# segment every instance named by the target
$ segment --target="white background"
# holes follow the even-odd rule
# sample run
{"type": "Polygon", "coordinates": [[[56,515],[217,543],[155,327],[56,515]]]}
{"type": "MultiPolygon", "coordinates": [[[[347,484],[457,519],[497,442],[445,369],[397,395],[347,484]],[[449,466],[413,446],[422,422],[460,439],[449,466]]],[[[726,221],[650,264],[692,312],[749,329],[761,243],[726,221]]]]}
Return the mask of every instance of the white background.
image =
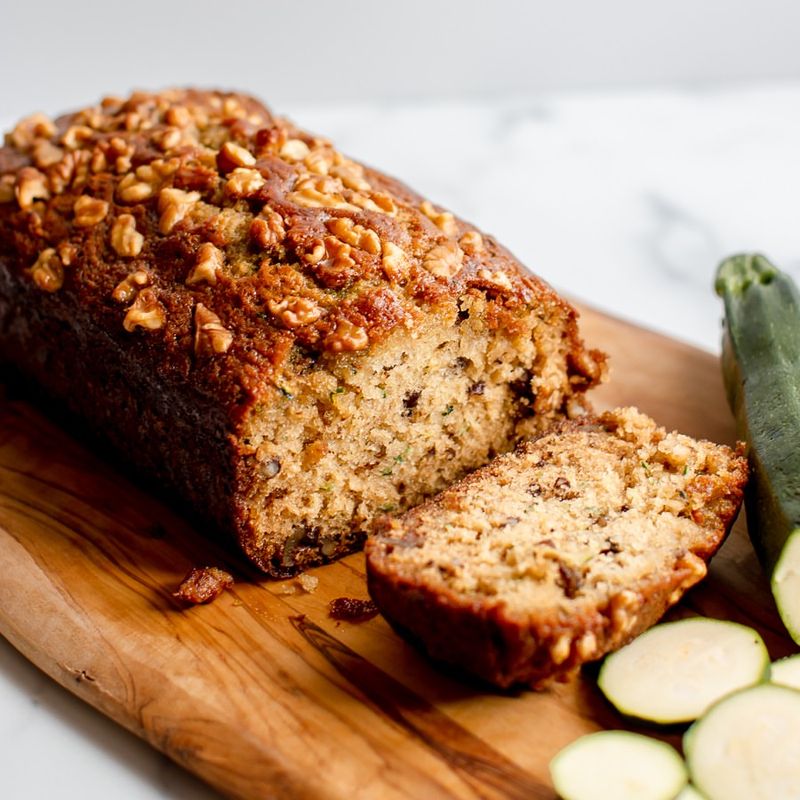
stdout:
{"type": "Polygon", "coordinates": [[[560,90],[795,77],[799,69],[800,4],[791,0],[603,0],[395,0],[193,0],[127,0],[123,2],[4,2],[2,46],[0,50],[5,111],[12,117],[38,107],[53,110],[78,106],[105,92],[183,83],[253,90],[282,108],[295,103],[337,103],[350,100],[427,99],[560,90]]]}
{"type": "MultiPolygon", "coordinates": [[[[711,289],[714,267],[722,256],[740,249],[761,249],[800,275],[800,4],[787,0],[729,0],[500,2],[399,0],[395,2],[235,2],[124,2],[14,4],[4,6],[0,61],[0,122],[38,110],[56,113],[132,89],[191,84],[250,90],[304,125],[330,135],[343,150],[398,175],[424,193],[498,236],[527,264],[563,291],[610,311],[712,350],[717,348],[720,306],[711,289]]],[[[0,796],[16,799],[209,798],[217,796],[149,748],[60,689],[0,639],[0,796]]]]}

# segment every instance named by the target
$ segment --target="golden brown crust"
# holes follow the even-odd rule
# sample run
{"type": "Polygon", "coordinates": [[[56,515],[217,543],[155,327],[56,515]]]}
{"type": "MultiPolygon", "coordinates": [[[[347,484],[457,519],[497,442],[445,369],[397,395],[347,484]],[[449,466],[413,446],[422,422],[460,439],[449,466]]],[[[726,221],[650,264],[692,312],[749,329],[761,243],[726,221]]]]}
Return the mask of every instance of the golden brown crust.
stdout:
{"type": "MultiPolygon", "coordinates": [[[[706,575],[705,565],[724,541],[739,511],[748,470],[740,445],[735,452],[700,441],[718,461],[719,474],[700,475],[693,482],[700,487],[686,498],[689,515],[706,530],[703,538],[684,550],[678,549],[674,560],[665,571],[655,571],[625,588],[597,593],[595,599],[580,603],[520,609],[485,594],[462,592],[427,578],[408,566],[399,568],[392,553],[422,547],[434,521],[446,510],[473,502],[483,488],[507,481],[510,467],[523,454],[535,452],[536,440],[522,443],[516,453],[501,457],[399,518],[383,517],[377,520],[365,547],[369,593],[389,622],[403,634],[418,642],[431,656],[500,687],[525,684],[535,687],[554,677],[565,676],[580,665],[619,648],[653,625],[684,593],[706,575]]],[[[567,422],[540,437],[541,441],[579,430],[617,431],[619,418],[617,411],[599,417],[567,422]]],[[[656,428],[654,441],[666,433],[656,428]]],[[[572,596],[568,586],[564,587],[567,599],[572,596]]]]}
{"type": "MultiPolygon", "coordinates": [[[[177,89],[156,94],[137,93],[124,100],[114,98],[52,122],[41,114],[20,121],[0,150],[0,260],[14,276],[89,310],[109,335],[140,351],[154,369],[190,375],[197,388],[234,408],[275,390],[283,372],[294,370],[290,355],[298,348],[309,354],[344,354],[366,350],[399,326],[414,327],[423,314],[449,311],[457,299],[476,292],[489,297],[488,324],[512,333],[520,316],[532,308],[569,307],[544,284],[529,274],[495,241],[421,198],[399,182],[344,157],[327,140],[300,130],[245,94],[177,89]],[[200,306],[214,316],[217,346],[198,336],[200,306]]],[[[605,357],[584,351],[574,325],[569,329],[576,386],[597,382],[605,357]]]]}

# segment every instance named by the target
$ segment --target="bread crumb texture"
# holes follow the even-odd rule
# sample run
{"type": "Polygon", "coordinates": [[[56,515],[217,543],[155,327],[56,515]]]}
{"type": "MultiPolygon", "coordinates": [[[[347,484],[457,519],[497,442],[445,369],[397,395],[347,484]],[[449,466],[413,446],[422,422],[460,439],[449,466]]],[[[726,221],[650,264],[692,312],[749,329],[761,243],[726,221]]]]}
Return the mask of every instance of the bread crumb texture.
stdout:
{"type": "Polygon", "coordinates": [[[38,113],[19,122],[0,149],[0,355],[24,370],[97,428],[148,475],[173,487],[196,510],[234,532],[251,558],[271,574],[284,575],[348,552],[362,543],[368,521],[378,513],[403,511],[546,425],[584,412],[583,393],[604,377],[605,355],[582,346],[574,310],[491,238],[398,182],[345,156],[327,139],[301,130],[246,95],[211,91],[174,90],[103,99],[98,105],[52,120],[38,113]]]}
{"type": "Polygon", "coordinates": [[[706,575],[706,563],[721,544],[740,506],[748,467],[739,451],[665,431],[644,415],[630,408],[612,411],[590,421],[570,422],[502,457],[398,519],[381,519],[367,547],[370,590],[384,614],[398,626],[420,639],[434,657],[449,661],[500,685],[522,682],[535,684],[552,675],[563,674],[624,644],[651,624],[690,587],[706,575]]]}

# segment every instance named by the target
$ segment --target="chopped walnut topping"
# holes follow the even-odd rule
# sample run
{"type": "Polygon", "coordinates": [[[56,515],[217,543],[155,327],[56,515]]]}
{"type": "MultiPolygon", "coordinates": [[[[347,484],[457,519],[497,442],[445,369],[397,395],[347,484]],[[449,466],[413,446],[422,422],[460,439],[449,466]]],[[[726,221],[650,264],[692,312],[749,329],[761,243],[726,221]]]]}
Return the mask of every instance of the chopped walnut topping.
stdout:
{"type": "Polygon", "coordinates": [[[74,261],[78,254],[77,246],[68,241],[64,240],[58,244],[57,249],[58,254],[61,261],[64,266],[70,266],[74,261]]]}
{"type": "Polygon", "coordinates": [[[373,192],[371,195],[371,199],[379,211],[391,216],[395,216],[397,212],[397,208],[393,199],[390,195],[382,192],[373,192]]]}
{"type": "Polygon", "coordinates": [[[333,166],[330,170],[331,175],[340,179],[345,187],[357,192],[367,192],[371,190],[371,185],[364,179],[363,174],[364,170],[361,165],[351,161],[347,160],[340,164],[333,166]]]}
{"type": "Polygon", "coordinates": [[[288,194],[287,199],[302,207],[329,207],[357,211],[358,207],[346,202],[340,192],[341,188],[341,182],[327,177],[309,177],[298,181],[293,192],[288,194]]]}
{"type": "Polygon", "coordinates": [[[368,335],[365,329],[359,326],[355,325],[347,319],[338,319],[335,330],[326,336],[324,340],[324,345],[327,350],[334,353],[359,351],[368,347],[369,343],[368,335]]]}
{"type": "Polygon", "coordinates": [[[327,222],[328,229],[341,241],[364,250],[373,255],[381,253],[381,241],[376,232],[354,223],[351,218],[333,218],[327,222]]]}
{"type": "Polygon", "coordinates": [[[7,137],[11,144],[23,151],[28,149],[33,145],[35,140],[40,138],[49,139],[56,135],[56,128],[53,122],[45,115],[41,113],[36,113],[20,121],[7,137]]]}
{"type": "Polygon", "coordinates": [[[429,272],[438,277],[451,278],[457,274],[460,270],[463,262],[463,252],[455,242],[445,242],[445,243],[434,247],[427,253],[422,264],[429,272]]]}
{"type": "Polygon", "coordinates": [[[355,266],[355,261],[351,255],[351,246],[332,236],[326,236],[322,242],[317,241],[311,251],[306,253],[303,257],[306,262],[313,265],[325,262],[330,271],[343,275],[351,271],[355,266]]]}
{"type": "Polygon", "coordinates": [[[289,139],[282,147],[280,151],[280,156],[289,161],[302,161],[309,155],[310,150],[307,144],[303,141],[299,139],[289,139]]]}
{"type": "Polygon", "coordinates": [[[479,254],[483,250],[484,246],[483,238],[479,232],[473,230],[465,233],[459,240],[459,244],[464,252],[469,255],[479,254]]]}
{"type": "Polygon", "coordinates": [[[162,328],[166,321],[166,313],[164,308],[158,300],[155,292],[149,288],[139,291],[133,304],[128,310],[123,321],[123,326],[126,331],[132,332],[138,327],[148,330],[156,330],[162,328]]]}
{"type": "Polygon", "coordinates": [[[233,340],[233,334],[223,326],[219,317],[199,302],[195,310],[195,333],[194,346],[197,353],[211,352],[219,354],[224,353],[230,348],[233,340]]]}
{"type": "Polygon", "coordinates": [[[224,253],[211,243],[205,242],[198,248],[197,261],[192,271],[186,279],[186,285],[191,286],[204,282],[214,286],[217,282],[217,271],[222,269],[224,262],[224,253]]]}
{"type": "Polygon", "coordinates": [[[125,303],[132,301],[140,289],[149,283],[150,277],[146,271],[142,270],[136,270],[120,282],[115,288],[112,293],[112,299],[118,302],[125,303]]]}
{"type": "Polygon", "coordinates": [[[128,173],[131,169],[131,161],[134,151],[134,146],[128,143],[121,137],[113,137],[108,144],[107,151],[107,158],[110,162],[113,161],[114,168],[118,175],[128,173]]]}
{"type": "Polygon", "coordinates": [[[89,166],[92,173],[96,174],[98,173],[107,171],[108,167],[108,161],[105,152],[100,147],[96,147],[92,152],[89,166]]]}
{"type": "Polygon", "coordinates": [[[279,302],[272,300],[268,301],[268,306],[270,313],[279,318],[284,325],[289,328],[294,328],[313,323],[322,316],[323,311],[316,303],[308,298],[290,296],[279,302]]]}
{"type": "Polygon", "coordinates": [[[129,214],[122,214],[116,219],[112,228],[110,238],[111,246],[118,255],[125,257],[134,257],[140,255],[144,242],[144,236],[136,230],[136,222],[134,217],[129,214]]]}
{"type": "Polygon", "coordinates": [[[454,217],[452,213],[446,211],[438,212],[430,202],[426,200],[420,205],[420,210],[441,230],[448,236],[452,236],[456,234],[457,230],[454,217]]]}
{"type": "Polygon", "coordinates": [[[178,127],[169,126],[164,129],[153,134],[152,139],[156,146],[165,153],[175,148],[181,143],[183,136],[182,132],[178,127]]]}
{"type": "Polygon", "coordinates": [[[24,167],[18,171],[15,193],[19,206],[24,210],[28,210],[36,199],[48,199],[50,195],[47,183],[46,176],[34,168],[28,167],[24,167]]]}
{"type": "Polygon", "coordinates": [[[64,157],[64,151],[46,139],[39,139],[34,143],[32,152],[34,162],[38,168],[44,169],[58,163],[64,157]]]}
{"type": "Polygon", "coordinates": [[[74,202],[74,224],[78,227],[92,227],[105,219],[109,209],[109,204],[105,201],[90,197],[86,195],[82,195],[74,202]]]}
{"type": "Polygon", "coordinates": [[[136,173],[128,173],[120,182],[117,187],[117,196],[122,202],[131,203],[137,203],[148,199],[154,195],[156,187],[153,183],[138,179],[136,173]]]}
{"type": "Polygon", "coordinates": [[[385,241],[382,245],[383,252],[382,263],[383,270],[389,280],[397,281],[406,275],[409,265],[408,256],[402,248],[390,241],[385,241]]]}
{"type": "Polygon", "coordinates": [[[225,192],[234,197],[246,197],[254,194],[265,185],[265,180],[258,170],[250,168],[236,168],[229,174],[227,182],[225,186],[225,192]]]}
{"type": "Polygon", "coordinates": [[[176,105],[169,108],[166,112],[165,117],[165,121],[168,125],[180,128],[186,128],[192,123],[192,117],[189,111],[183,106],[178,106],[176,105]]]}
{"type": "Polygon", "coordinates": [[[250,167],[256,164],[256,158],[245,148],[231,141],[224,143],[220,151],[221,156],[234,167],[250,167]]]}
{"type": "Polygon", "coordinates": [[[189,212],[194,204],[200,200],[200,194],[195,191],[190,192],[173,188],[165,188],[160,191],[158,205],[160,213],[159,229],[162,234],[168,234],[189,212]]]}
{"type": "Polygon", "coordinates": [[[84,143],[89,141],[95,136],[95,131],[90,127],[83,125],[73,125],[68,128],[61,138],[61,143],[69,150],[76,150],[82,147],[84,143]]]}
{"type": "Polygon", "coordinates": [[[510,291],[513,289],[513,285],[508,275],[503,271],[492,271],[483,267],[476,273],[476,277],[485,282],[493,286],[503,290],[510,291]]]}
{"type": "Polygon", "coordinates": [[[272,247],[280,243],[285,237],[286,233],[283,219],[279,213],[267,206],[265,206],[258,217],[252,221],[250,231],[250,235],[257,244],[264,248],[272,247]]]}
{"type": "Polygon", "coordinates": [[[62,263],[54,248],[47,248],[41,252],[36,261],[30,270],[31,276],[38,287],[43,290],[51,293],[59,290],[63,286],[64,275],[62,263]]]}
{"type": "Polygon", "coordinates": [[[333,152],[328,148],[317,148],[310,151],[304,160],[305,167],[313,174],[324,176],[328,174],[334,162],[333,152]]]}
{"type": "Polygon", "coordinates": [[[15,198],[15,193],[14,189],[15,183],[15,177],[12,175],[5,175],[0,178],[0,203],[7,203],[12,202],[15,198]]]}

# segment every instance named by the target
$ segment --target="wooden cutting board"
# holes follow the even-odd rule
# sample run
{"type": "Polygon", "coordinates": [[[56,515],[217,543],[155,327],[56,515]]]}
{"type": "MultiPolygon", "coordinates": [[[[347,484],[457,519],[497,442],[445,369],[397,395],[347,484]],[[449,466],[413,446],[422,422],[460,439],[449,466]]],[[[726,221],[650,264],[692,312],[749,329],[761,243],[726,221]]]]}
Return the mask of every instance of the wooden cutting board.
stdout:
{"type": "MultiPolygon", "coordinates": [[[[629,725],[602,700],[590,673],[541,693],[502,694],[459,680],[432,665],[393,632],[380,617],[359,625],[333,621],[327,614],[328,601],[341,596],[366,598],[363,558],[360,554],[311,572],[320,582],[313,594],[304,591],[293,581],[265,582],[232,554],[201,536],[175,513],[10,392],[0,405],[0,633],[56,681],[233,798],[525,798],[554,798],[546,766],[560,748],[584,732],[629,725]],[[236,586],[211,605],[179,610],[170,595],[189,568],[202,563],[226,567],[237,576],[236,586]]],[[[612,382],[594,394],[598,405],[636,404],[669,428],[730,443],[734,435],[715,358],[688,346],[587,310],[583,318],[585,338],[612,354],[612,382]]],[[[710,575],[672,614],[700,613],[745,622],[761,630],[774,658],[788,654],[794,647],[784,633],[740,520],[712,567],[710,575]]],[[[662,737],[679,745],[680,731],[672,730],[662,737]]]]}

